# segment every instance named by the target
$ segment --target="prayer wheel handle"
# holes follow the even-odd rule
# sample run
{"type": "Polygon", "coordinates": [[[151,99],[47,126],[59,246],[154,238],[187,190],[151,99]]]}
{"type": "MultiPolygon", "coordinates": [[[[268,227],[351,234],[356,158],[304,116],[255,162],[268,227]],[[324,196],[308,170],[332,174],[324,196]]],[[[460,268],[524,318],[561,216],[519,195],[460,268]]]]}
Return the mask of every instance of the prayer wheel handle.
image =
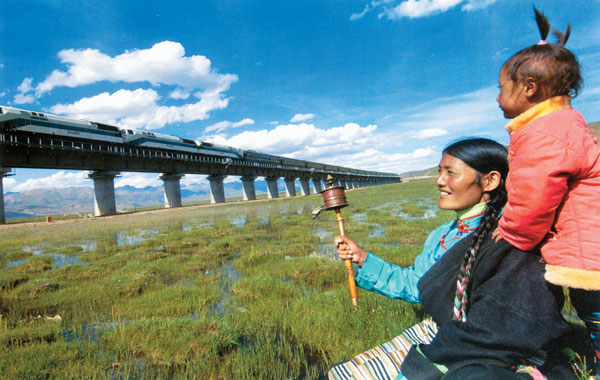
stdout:
{"type": "MultiPolygon", "coordinates": [[[[328,175],[326,179],[326,187],[322,192],[325,204],[313,210],[313,218],[316,218],[322,211],[334,210],[337,218],[340,235],[345,237],[345,230],[342,215],[340,209],[349,205],[347,202],[343,187],[335,185],[335,181],[331,175],[328,175]]],[[[354,279],[354,276],[351,259],[344,260],[346,269],[351,300],[353,306],[357,306],[358,302],[356,286],[354,279]]]]}

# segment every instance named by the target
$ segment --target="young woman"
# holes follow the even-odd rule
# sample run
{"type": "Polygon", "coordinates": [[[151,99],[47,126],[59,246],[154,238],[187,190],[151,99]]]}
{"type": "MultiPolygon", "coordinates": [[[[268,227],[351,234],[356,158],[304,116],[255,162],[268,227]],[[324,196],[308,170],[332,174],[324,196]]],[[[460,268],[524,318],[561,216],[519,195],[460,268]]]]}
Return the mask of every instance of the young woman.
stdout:
{"type": "Polygon", "coordinates": [[[537,256],[515,249],[506,243],[494,244],[490,236],[506,200],[504,181],[508,172],[507,151],[499,144],[487,139],[467,139],[452,144],[444,150],[436,183],[440,190],[439,208],[456,210],[458,219],[435,229],[427,239],[424,251],[416,259],[414,267],[402,268],[386,262],[363,249],[351,238],[338,236],[334,239],[340,259],[350,259],[359,266],[356,276],[357,286],[394,298],[398,298],[413,302],[421,302],[432,319],[414,327],[391,341],[332,367],[328,374],[330,379],[473,379],[505,379],[542,376],[527,360],[534,357],[544,357],[548,345],[567,331],[569,327],[560,314],[563,300],[560,290],[547,284],[543,277],[543,265],[537,256]],[[464,223],[465,216],[472,216],[475,221],[469,224],[464,223]],[[525,372],[533,374],[518,374],[514,372],[525,372]]]}

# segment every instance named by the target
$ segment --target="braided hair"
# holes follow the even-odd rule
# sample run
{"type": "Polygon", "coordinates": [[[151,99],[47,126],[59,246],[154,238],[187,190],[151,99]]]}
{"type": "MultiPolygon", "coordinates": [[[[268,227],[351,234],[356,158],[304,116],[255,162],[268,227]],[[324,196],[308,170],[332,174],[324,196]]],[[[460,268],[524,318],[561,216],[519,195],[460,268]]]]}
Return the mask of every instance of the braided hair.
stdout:
{"type": "Polygon", "coordinates": [[[553,97],[567,95],[574,97],[578,95],[583,85],[583,79],[580,72],[580,65],[575,55],[569,50],[564,47],[570,35],[571,28],[569,23],[564,33],[555,29],[553,33],[557,39],[557,43],[545,43],[551,28],[550,24],[546,16],[534,7],[535,18],[541,37],[540,43],[523,49],[515,54],[505,62],[503,66],[508,76],[513,82],[518,83],[529,78],[542,85],[542,91],[543,100],[553,97]]]}
{"type": "Polygon", "coordinates": [[[505,187],[505,180],[508,173],[508,167],[507,150],[500,144],[492,140],[481,138],[470,138],[455,142],[445,148],[442,154],[447,154],[459,159],[476,171],[478,182],[485,175],[493,171],[499,172],[501,176],[499,186],[488,193],[490,198],[480,223],[473,234],[473,240],[466,253],[458,275],[454,306],[454,320],[466,321],[466,312],[468,307],[469,285],[472,269],[478,256],[480,245],[495,225],[498,217],[507,200],[507,195],[505,187]]]}

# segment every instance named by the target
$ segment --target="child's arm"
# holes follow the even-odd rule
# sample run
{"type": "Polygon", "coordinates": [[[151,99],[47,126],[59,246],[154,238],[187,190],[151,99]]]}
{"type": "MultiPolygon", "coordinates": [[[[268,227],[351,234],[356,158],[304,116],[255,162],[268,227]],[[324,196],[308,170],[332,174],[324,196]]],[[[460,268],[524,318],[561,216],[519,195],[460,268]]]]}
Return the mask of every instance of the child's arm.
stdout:
{"type": "Polygon", "coordinates": [[[510,164],[510,170],[507,180],[506,186],[508,194],[508,200],[499,223],[499,235],[513,246],[523,250],[530,250],[539,244],[550,230],[554,222],[557,210],[568,190],[568,179],[578,171],[578,153],[554,136],[538,132],[531,136],[519,139],[512,144],[509,154],[510,164]]]}

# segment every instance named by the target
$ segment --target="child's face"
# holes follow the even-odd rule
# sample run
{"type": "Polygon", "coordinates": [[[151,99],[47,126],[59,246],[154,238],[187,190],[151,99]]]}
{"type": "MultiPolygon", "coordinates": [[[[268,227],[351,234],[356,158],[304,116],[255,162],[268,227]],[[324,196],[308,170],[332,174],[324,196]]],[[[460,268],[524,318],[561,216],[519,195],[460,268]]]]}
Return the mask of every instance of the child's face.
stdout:
{"type": "Polygon", "coordinates": [[[510,119],[514,118],[531,107],[529,100],[526,95],[526,86],[523,84],[514,82],[508,75],[504,67],[500,70],[499,79],[499,84],[500,92],[496,99],[499,104],[499,107],[503,110],[505,118],[510,119]]]}

